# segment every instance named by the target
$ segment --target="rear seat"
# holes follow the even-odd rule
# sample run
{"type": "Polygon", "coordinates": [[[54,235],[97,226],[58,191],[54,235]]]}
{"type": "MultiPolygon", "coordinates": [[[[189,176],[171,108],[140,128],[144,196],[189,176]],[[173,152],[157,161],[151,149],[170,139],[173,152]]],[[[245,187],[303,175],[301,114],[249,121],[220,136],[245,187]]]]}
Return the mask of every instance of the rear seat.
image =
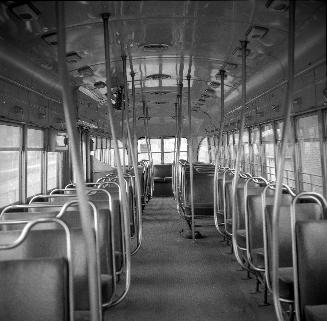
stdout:
{"type": "Polygon", "coordinates": [[[153,166],[154,191],[153,192],[154,196],[171,196],[173,195],[172,186],[172,165],[170,164],[158,164],[153,166]]]}

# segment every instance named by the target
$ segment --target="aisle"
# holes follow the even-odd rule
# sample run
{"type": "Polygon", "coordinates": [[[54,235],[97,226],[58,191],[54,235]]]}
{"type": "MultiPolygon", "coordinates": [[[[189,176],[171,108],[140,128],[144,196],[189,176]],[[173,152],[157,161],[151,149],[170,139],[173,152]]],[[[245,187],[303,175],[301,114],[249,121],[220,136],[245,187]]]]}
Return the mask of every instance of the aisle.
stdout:
{"type": "Polygon", "coordinates": [[[246,273],[237,271],[238,267],[232,255],[228,254],[229,250],[221,241],[213,227],[200,230],[207,236],[193,244],[191,240],[183,239],[178,232],[184,226],[176,211],[175,200],[168,198],[153,198],[147,206],[143,216],[144,236],[143,246],[140,250],[132,259],[132,282],[130,291],[124,302],[106,312],[104,320],[121,321],[247,321],[275,320],[272,306],[260,308],[256,305],[261,302],[261,294],[252,295],[247,292],[254,289],[255,284],[254,280],[240,281],[246,273]]]}

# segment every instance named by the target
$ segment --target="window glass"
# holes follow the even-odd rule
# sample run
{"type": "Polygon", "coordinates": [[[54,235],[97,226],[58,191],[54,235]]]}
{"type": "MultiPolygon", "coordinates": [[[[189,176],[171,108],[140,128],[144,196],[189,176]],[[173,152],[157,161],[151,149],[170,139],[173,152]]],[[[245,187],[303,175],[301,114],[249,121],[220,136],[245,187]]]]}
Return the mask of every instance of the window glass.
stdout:
{"type": "Polygon", "coordinates": [[[47,154],[48,158],[47,163],[47,190],[49,190],[60,187],[59,186],[59,169],[58,171],[60,153],[56,152],[50,152],[48,153],[47,154]]]}
{"type": "Polygon", "coordinates": [[[250,167],[250,163],[249,144],[249,132],[247,128],[245,128],[243,133],[242,140],[243,154],[242,167],[243,171],[248,172],[250,172],[251,171],[250,167]]]}
{"type": "Polygon", "coordinates": [[[2,207],[15,202],[19,201],[19,176],[20,171],[19,167],[20,159],[20,151],[0,151],[0,161],[1,165],[0,174],[0,182],[1,180],[0,189],[0,207],[2,207]]]}
{"type": "MultiPolygon", "coordinates": [[[[293,188],[296,188],[296,184],[294,171],[293,150],[292,137],[289,137],[289,141],[286,150],[285,160],[284,171],[284,182],[288,185],[293,188]]],[[[278,150],[278,156],[281,146],[281,142],[284,122],[279,120],[276,124],[276,134],[278,150]]],[[[293,132],[292,130],[291,133],[293,132]]]]}
{"type": "Polygon", "coordinates": [[[259,128],[256,127],[251,129],[251,150],[250,155],[251,167],[251,171],[254,175],[259,176],[263,175],[262,174],[261,167],[260,147],[260,132],[259,128]]]}
{"type": "Polygon", "coordinates": [[[146,141],[143,137],[142,139],[139,139],[138,142],[138,152],[141,153],[147,153],[147,146],[146,141]]]}
{"type": "Polygon", "coordinates": [[[29,128],[27,130],[27,148],[43,148],[43,140],[44,142],[43,135],[43,131],[41,130],[29,128]]]}
{"type": "Polygon", "coordinates": [[[229,166],[232,168],[234,168],[234,148],[233,133],[230,133],[229,136],[228,140],[229,146],[228,150],[229,152],[229,158],[228,156],[229,162],[229,166]]]}
{"type": "Polygon", "coordinates": [[[188,158],[187,152],[180,152],[180,159],[187,160],[188,158]]]}
{"type": "Polygon", "coordinates": [[[42,171],[41,160],[42,152],[40,151],[27,151],[27,197],[29,197],[39,193],[41,193],[41,177],[42,171]]]}
{"type": "Polygon", "coordinates": [[[139,153],[138,155],[138,159],[139,161],[144,160],[148,160],[149,158],[148,153],[139,153]]]}
{"type": "Polygon", "coordinates": [[[267,124],[262,126],[261,134],[262,134],[263,156],[263,161],[264,169],[266,176],[267,180],[273,180],[273,182],[276,178],[275,174],[275,154],[274,133],[272,124],[267,124]]]}
{"type": "Polygon", "coordinates": [[[206,137],[202,139],[199,145],[198,154],[198,161],[200,162],[209,163],[209,150],[208,141],[207,137],[206,137]]]}
{"type": "Polygon", "coordinates": [[[313,191],[321,193],[323,192],[322,170],[321,161],[321,156],[319,136],[318,115],[311,115],[303,117],[297,119],[297,137],[299,142],[301,171],[300,172],[300,186],[301,190],[306,191],[313,191]]]}
{"type": "Polygon", "coordinates": [[[161,139],[150,139],[151,149],[152,152],[161,152],[161,139]]]}
{"type": "Polygon", "coordinates": [[[20,127],[4,125],[0,124],[0,147],[3,148],[18,148],[21,146],[22,134],[22,130],[20,127]]]}
{"type": "Polygon", "coordinates": [[[239,139],[239,131],[235,131],[234,134],[234,141],[235,145],[238,145],[239,139]]]}
{"type": "Polygon", "coordinates": [[[267,124],[262,126],[262,142],[274,142],[274,135],[273,128],[272,124],[267,124]]]}
{"type": "Polygon", "coordinates": [[[274,148],[274,144],[270,143],[267,143],[263,144],[264,164],[266,175],[267,179],[275,181],[276,178],[275,173],[275,159],[274,148]]]}
{"type": "MultiPolygon", "coordinates": [[[[187,151],[187,139],[185,138],[181,138],[180,152],[181,151],[187,151]]],[[[188,158],[183,158],[186,159],[188,158]]]]}
{"type": "Polygon", "coordinates": [[[175,138],[165,138],[164,141],[164,152],[174,152],[175,142],[175,138]]]}
{"type": "Polygon", "coordinates": [[[174,159],[174,153],[172,152],[168,153],[164,153],[164,164],[168,164],[173,163],[174,159]]]}

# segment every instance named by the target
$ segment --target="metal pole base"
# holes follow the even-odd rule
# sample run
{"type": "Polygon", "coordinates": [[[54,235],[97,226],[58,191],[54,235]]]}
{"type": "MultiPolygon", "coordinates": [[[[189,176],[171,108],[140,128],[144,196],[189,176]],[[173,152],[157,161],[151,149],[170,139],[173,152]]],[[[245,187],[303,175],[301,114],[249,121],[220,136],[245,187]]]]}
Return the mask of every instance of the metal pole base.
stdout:
{"type": "MultiPolygon", "coordinates": [[[[192,233],[191,231],[187,231],[181,230],[180,233],[183,238],[188,239],[192,239],[192,233]]],[[[195,239],[201,239],[205,237],[198,231],[195,231],[195,239]]]]}

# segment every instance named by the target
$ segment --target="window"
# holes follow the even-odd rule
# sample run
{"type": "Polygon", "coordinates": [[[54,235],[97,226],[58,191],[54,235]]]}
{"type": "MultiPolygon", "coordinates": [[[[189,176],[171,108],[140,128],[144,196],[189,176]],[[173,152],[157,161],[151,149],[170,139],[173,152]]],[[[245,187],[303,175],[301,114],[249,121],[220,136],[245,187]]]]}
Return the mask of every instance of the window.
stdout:
{"type": "MultiPolygon", "coordinates": [[[[296,184],[294,172],[293,150],[293,139],[291,139],[287,144],[285,159],[284,172],[284,177],[283,175],[284,182],[288,185],[293,188],[296,188],[296,184]]],[[[281,147],[281,142],[283,129],[283,125],[284,125],[283,121],[280,121],[276,123],[276,135],[278,151],[278,153],[281,147]]]]}
{"type": "Polygon", "coordinates": [[[323,193],[323,189],[322,170],[321,160],[320,139],[319,133],[318,114],[313,115],[301,117],[297,119],[297,138],[299,143],[300,163],[300,171],[299,175],[300,185],[300,189],[303,191],[313,191],[323,193]]]}
{"type": "Polygon", "coordinates": [[[267,179],[270,180],[274,181],[276,180],[275,159],[275,146],[274,133],[272,124],[267,124],[262,126],[262,130],[261,131],[262,135],[263,155],[263,161],[264,171],[267,179]]]}
{"type": "Polygon", "coordinates": [[[250,172],[251,171],[250,166],[250,162],[249,143],[249,132],[247,128],[245,128],[243,133],[242,142],[243,153],[242,166],[243,171],[248,172],[250,172]]]}
{"type": "Polygon", "coordinates": [[[2,207],[20,200],[20,160],[22,141],[22,127],[3,125],[5,124],[0,124],[0,161],[1,165],[0,170],[0,207],[2,207]]]}
{"type": "Polygon", "coordinates": [[[261,164],[260,151],[260,132],[259,128],[255,127],[256,128],[252,128],[250,133],[251,137],[251,148],[250,155],[251,169],[251,173],[255,175],[256,176],[262,176],[261,164]]]}
{"type": "Polygon", "coordinates": [[[62,153],[58,152],[51,152],[47,153],[47,191],[52,190],[50,189],[58,188],[60,183],[59,176],[61,172],[62,158],[62,153]]]}
{"type": "Polygon", "coordinates": [[[200,162],[209,163],[209,155],[208,138],[206,137],[204,137],[201,141],[199,145],[198,154],[198,161],[200,162]]]}
{"type": "Polygon", "coordinates": [[[42,153],[44,145],[44,138],[43,131],[36,129],[28,128],[27,131],[26,157],[26,181],[27,185],[26,192],[26,196],[29,197],[42,192],[42,153]]]}
{"type": "Polygon", "coordinates": [[[229,158],[228,156],[229,162],[229,167],[234,168],[234,148],[233,133],[229,133],[228,136],[228,144],[229,158]]]}
{"type": "Polygon", "coordinates": [[[174,162],[174,156],[175,142],[175,138],[165,138],[164,141],[164,151],[163,158],[164,156],[163,163],[166,164],[170,164],[174,162]]]}
{"type": "Polygon", "coordinates": [[[161,164],[161,139],[150,139],[151,150],[153,162],[153,164],[161,164]]]}
{"type": "MultiPolygon", "coordinates": [[[[150,139],[151,149],[152,156],[154,164],[169,164],[173,163],[174,159],[175,143],[175,138],[153,138],[155,139],[150,139]]],[[[148,160],[149,158],[146,141],[144,137],[138,140],[138,160],[144,160],[142,159],[148,160]]],[[[180,153],[180,159],[184,159],[187,160],[187,138],[181,138],[180,153]]]]}

